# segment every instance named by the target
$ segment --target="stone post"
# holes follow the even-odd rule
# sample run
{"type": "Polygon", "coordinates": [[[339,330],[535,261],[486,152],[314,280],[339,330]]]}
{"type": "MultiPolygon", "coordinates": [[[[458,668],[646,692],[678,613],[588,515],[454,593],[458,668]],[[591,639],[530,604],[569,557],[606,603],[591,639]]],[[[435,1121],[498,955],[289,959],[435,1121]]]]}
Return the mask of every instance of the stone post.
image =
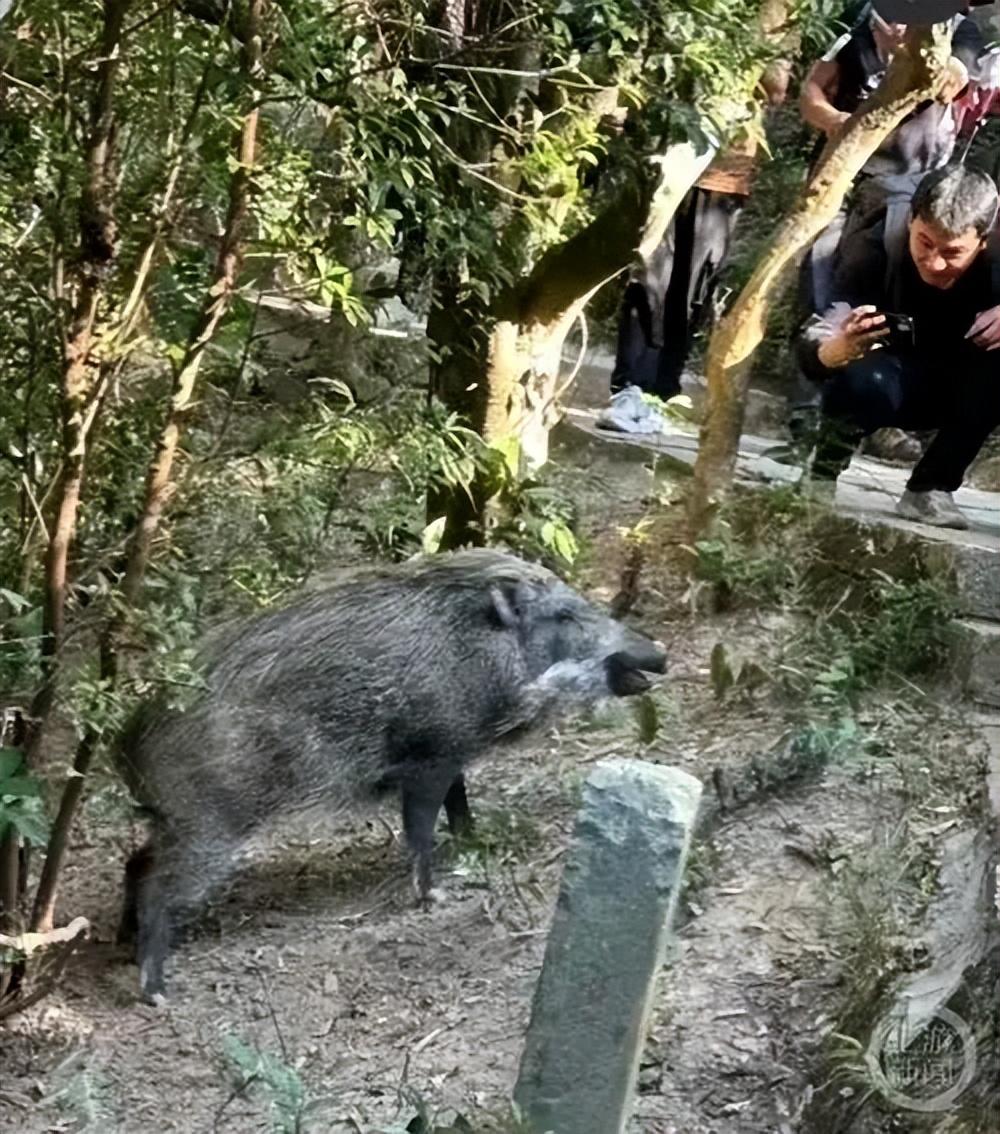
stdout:
{"type": "Polygon", "coordinates": [[[657,974],[662,960],[701,792],[700,781],[681,771],[635,760],[611,759],[598,764],[586,783],[546,949],[514,1097],[536,1134],[621,1134],[629,1117],[657,974]]]}

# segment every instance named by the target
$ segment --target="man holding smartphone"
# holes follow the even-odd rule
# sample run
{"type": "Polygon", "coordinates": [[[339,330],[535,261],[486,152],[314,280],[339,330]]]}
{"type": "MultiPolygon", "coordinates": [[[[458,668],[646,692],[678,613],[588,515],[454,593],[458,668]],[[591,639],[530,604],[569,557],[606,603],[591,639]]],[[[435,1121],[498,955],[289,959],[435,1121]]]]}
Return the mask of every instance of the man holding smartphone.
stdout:
{"type": "Polygon", "coordinates": [[[988,241],[1000,204],[995,182],[984,172],[962,166],[949,166],[925,175],[914,194],[908,226],[896,241],[886,241],[882,224],[851,234],[843,243],[826,313],[809,319],[799,340],[799,359],[805,373],[822,385],[822,428],[812,470],[813,493],[832,498],[836,482],[862,438],[885,426],[938,432],[914,470],[896,510],[908,519],[938,526],[966,529],[968,522],[951,497],[988,436],[1000,423],[1000,354],[994,353],[1000,346],[1000,255],[994,241],[988,241]]]}

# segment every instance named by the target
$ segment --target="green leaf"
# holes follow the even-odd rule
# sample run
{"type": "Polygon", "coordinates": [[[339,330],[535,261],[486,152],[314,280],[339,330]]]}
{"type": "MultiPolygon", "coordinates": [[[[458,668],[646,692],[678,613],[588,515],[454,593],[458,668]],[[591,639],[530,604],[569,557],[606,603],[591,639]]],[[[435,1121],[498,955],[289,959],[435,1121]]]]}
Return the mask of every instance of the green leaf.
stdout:
{"type": "Polygon", "coordinates": [[[718,642],[713,648],[710,660],[710,672],[713,689],[717,699],[722,700],[735,681],[735,675],[729,660],[726,648],[722,642],[718,642]]]}
{"type": "Polygon", "coordinates": [[[423,530],[421,536],[422,548],[425,554],[433,554],[437,552],[446,526],[447,516],[442,516],[428,524],[423,530]]]}
{"type": "Polygon", "coordinates": [[[579,552],[579,546],[572,532],[564,524],[557,524],[555,530],[552,546],[556,553],[568,563],[573,564],[579,552]]]}
{"type": "Polygon", "coordinates": [[[21,769],[24,759],[23,754],[19,749],[13,748],[0,748],[0,784],[15,774],[21,769]]]}
{"type": "Polygon", "coordinates": [[[516,478],[520,469],[521,451],[520,441],[516,436],[508,435],[491,443],[490,447],[501,454],[506,472],[511,479],[516,478]]]}
{"type": "Polygon", "coordinates": [[[0,596],[13,610],[15,614],[30,608],[31,604],[30,600],[21,595],[0,586],[0,596]]]}
{"type": "Polygon", "coordinates": [[[10,825],[27,841],[38,847],[44,847],[48,842],[50,835],[50,828],[47,818],[41,813],[31,810],[14,809],[6,814],[10,825]]]}
{"type": "Polygon", "coordinates": [[[232,1035],[226,1035],[223,1040],[223,1046],[225,1054],[240,1075],[244,1084],[249,1082],[259,1075],[261,1066],[261,1055],[256,1049],[250,1047],[237,1037],[232,1035]]]}
{"type": "Polygon", "coordinates": [[[648,747],[654,743],[659,732],[661,723],[659,710],[655,699],[647,693],[635,701],[635,714],[639,731],[638,738],[641,745],[648,747]]]}
{"type": "Polygon", "coordinates": [[[36,778],[27,776],[19,776],[0,780],[0,799],[7,801],[19,799],[35,798],[40,796],[40,783],[36,778]]]}

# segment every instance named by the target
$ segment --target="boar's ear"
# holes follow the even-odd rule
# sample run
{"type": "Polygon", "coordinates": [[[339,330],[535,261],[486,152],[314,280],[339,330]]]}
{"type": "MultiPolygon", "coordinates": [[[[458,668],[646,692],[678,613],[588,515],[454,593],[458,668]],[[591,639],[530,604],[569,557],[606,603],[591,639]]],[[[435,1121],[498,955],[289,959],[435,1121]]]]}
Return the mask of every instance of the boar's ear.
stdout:
{"type": "Polygon", "coordinates": [[[491,603],[490,612],[491,616],[501,627],[511,630],[519,629],[520,622],[520,608],[518,600],[518,589],[515,584],[493,585],[489,591],[491,603]]]}

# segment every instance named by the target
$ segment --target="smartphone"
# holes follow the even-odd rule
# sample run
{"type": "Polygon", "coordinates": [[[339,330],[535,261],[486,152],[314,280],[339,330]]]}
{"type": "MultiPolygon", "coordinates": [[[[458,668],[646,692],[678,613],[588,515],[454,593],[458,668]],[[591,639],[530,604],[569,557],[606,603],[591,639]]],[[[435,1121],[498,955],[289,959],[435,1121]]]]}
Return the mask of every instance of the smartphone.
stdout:
{"type": "Polygon", "coordinates": [[[915,333],[913,317],[899,313],[882,312],[885,320],[884,326],[888,327],[890,334],[881,340],[886,348],[896,350],[915,348],[915,333]]]}

